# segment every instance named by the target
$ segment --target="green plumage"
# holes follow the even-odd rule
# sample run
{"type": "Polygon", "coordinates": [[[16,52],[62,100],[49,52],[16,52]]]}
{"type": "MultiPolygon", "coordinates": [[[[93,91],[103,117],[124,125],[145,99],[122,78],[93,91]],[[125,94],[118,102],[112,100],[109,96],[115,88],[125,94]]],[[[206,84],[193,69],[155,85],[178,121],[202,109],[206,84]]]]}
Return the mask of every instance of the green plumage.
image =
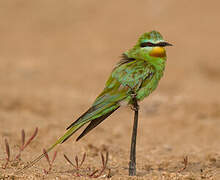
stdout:
{"type": "MultiPolygon", "coordinates": [[[[165,42],[159,32],[152,31],[151,32],[143,34],[139,39],[136,45],[131,49],[124,53],[122,59],[116,66],[113,70],[110,76],[105,85],[105,87],[101,94],[97,97],[91,107],[81,116],[67,128],[67,132],[54,144],[46,151],[48,152],[53,149],[56,145],[64,142],[74,133],[85,124],[90,123],[87,127],[77,139],[78,140],[99,124],[121,106],[121,104],[132,104],[132,96],[131,94],[135,92],[137,100],[140,101],[146,97],[156,88],[161,77],[162,77],[165,66],[166,59],[166,55],[164,47],[171,44],[165,42]]],[[[45,155],[43,154],[33,161],[27,166],[24,168],[27,168],[31,166],[42,158],[45,155]]]]}

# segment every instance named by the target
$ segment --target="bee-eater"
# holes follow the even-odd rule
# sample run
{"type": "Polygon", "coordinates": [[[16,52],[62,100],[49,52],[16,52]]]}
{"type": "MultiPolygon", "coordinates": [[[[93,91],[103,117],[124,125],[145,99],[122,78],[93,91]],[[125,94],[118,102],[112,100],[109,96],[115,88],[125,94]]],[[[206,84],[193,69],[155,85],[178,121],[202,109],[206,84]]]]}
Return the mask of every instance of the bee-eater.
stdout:
{"type": "MultiPolygon", "coordinates": [[[[165,67],[166,61],[166,55],[165,46],[171,46],[171,44],[165,42],[162,36],[159,32],[155,31],[150,31],[152,32],[145,33],[141,36],[134,47],[122,54],[122,58],[117,64],[110,75],[110,76],[105,85],[104,89],[95,100],[91,107],[75,121],[71,125],[66,128],[67,132],[60,138],[49,148],[47,149],[47,153],[53,149],[56,145],[64,142],[71,136],[80,128],[86,124],[89,123],[88,125],[76,140],[78,141],[90,131],[98,125],[115,111],[123,104],[125,104],[133,106],[133,100],[134,94],[137,101],[141,101],[156,89],[159,81],[163,75],[165,67]]],[[[45,155],[41,153],[41,155],[23,169],[30,167],[41,159],[45,155]]]]}

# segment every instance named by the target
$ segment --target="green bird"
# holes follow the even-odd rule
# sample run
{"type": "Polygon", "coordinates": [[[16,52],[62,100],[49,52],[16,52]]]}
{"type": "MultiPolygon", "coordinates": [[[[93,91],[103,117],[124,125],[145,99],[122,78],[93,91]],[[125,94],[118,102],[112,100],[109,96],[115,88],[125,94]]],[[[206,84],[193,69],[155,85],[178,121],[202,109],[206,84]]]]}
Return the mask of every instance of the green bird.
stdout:
{"type": "MultiPolygon", "coordinates": [[[[98,125],[115,111],[123,104],[132,105],[132,100],[135,94],[137,102],[142,100],[155,90],[158,85],[158,83],[162,76],[165,68],[166,60],[166,55],[165,46],[171,46],[171,44],[165,42],[162,36],[159,32],[155,31],[150,31],[152,32],[145,33],[141,36],[135,46],[129,50],[123,53],[121,61],[117,63],[105,85],[104,89],[101,93],[95,100],[91,107],[67,128],[67,132],[60,138],[49,148],[47,149],[47,153],[52,150],[55,146],[64,142],[69,138],[79,129],[86,124],[89,123],[88,125],[76,140],[77,141],[98,125]]],[[[25,167],[24,169],[30,167],[41,159],[45,155],[41,153],[41,155],[25,167]]]]}

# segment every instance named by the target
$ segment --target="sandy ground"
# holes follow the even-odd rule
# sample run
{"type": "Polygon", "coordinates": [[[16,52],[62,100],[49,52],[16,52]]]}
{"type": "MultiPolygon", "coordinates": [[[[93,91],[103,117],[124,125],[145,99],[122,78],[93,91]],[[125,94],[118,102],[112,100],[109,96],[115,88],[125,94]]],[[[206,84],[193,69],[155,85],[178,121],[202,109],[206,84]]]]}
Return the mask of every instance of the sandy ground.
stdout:
{"type": "MultiPolygon", "coordinates": [[[[63,153],[73,160],[76,154],[81,159],[85,151],[87,156],[82,168],[83,173],[81,179],[85,179],[87,171],[96,169],[101,167],[100,152],[109,151],[109,159],[108,166],[111,170],[110,175],[112,179],[220,179],[220,100],[219,96],[220,86],[220,64],[219,45],[220,39],[219,8],[220,4],[218,0],[206,1],[196,0],[192,1],[160,0],[119,1],[87,0],[64,1],[42,0],[34,1],[16,0],[12,1],[2,0],[0,4],[0,145],[0,178],[31,179],[72,179],[77,178],[72,166],[64,159],[63,153]],[[137,151],[137,177],[129,178],[128,173],[128,166],[130,142],[133,120],[133,113],[129,108],[123,107],[80,141],[76,143],[75,139],[79,132],[63,144],[57,147],[58,154],[51,171],[47,176],[42,170],[48,168],[47,160],[43,159],[33,167],[17,175],[13,174],[41,153],[43,148],[49,147],[59,137],[64,133],[67,126],[88,108],[96,97],[101,91],[113,67],[120,59],[121,53],[133,46],[140,35],[153,29],[160,31],[166,40],[175,45],[167,50],[168,58],[166,72],[157,90],[141,103],[138,132],[137,151]],[[20,130],[24,129],[29,138],[37,126],[39,131],[37,136],[21,155],[21,161],[17,163],[13,161],[21,143],[20,130]],[[5,144],[5,138],[9,142],[11,153],[11,160],[6,169],[2,169],[6,161],[5,144]],[[186,169],[179,172],[184,166],[183,159],[188,156],[188,163],[186,169]]],[[[104,175],[109,173],[105,170],[104,175]]]]}

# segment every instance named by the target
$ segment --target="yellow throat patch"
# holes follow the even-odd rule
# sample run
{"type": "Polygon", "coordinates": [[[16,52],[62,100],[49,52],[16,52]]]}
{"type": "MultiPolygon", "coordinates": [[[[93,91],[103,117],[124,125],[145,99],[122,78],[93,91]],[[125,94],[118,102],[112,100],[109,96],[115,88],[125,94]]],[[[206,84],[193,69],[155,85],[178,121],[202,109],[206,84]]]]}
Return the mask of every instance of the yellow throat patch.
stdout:
{"type": "Polygon", "coordinates": [[[166,56],[166,52],[164,48],[162,47],[154,47],[150,53],[149,55],[155,57],[165,57],[166,56]]]}

